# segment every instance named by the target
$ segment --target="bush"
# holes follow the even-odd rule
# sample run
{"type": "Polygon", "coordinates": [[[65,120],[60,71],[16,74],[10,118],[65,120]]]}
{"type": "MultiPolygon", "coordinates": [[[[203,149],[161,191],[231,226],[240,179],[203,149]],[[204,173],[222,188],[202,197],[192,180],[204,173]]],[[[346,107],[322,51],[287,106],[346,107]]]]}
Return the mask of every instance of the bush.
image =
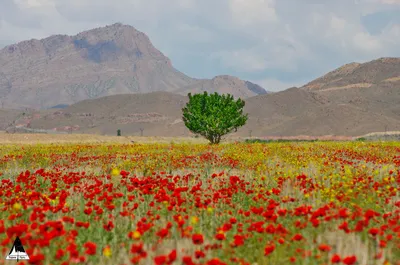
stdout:
{"type": "Polygon", "coordinates": [[[366,138],[362,137],[358,138],[357,137],[356,141],[363,141],[361,142],[368,140],[366,138]]]}

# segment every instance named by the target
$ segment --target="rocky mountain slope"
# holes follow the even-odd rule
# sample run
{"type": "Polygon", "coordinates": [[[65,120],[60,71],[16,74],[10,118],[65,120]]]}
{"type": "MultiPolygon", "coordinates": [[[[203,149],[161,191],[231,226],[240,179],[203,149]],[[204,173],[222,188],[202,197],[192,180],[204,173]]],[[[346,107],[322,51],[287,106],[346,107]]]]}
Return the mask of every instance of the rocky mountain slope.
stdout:
{"type": "Polygon", "coordinates": [[[3,108],[46,108],[61,104],[72,104],[83,100],[119,94],[146,93],[157,91],[175,92],[185,95],[189,92],[195,92],[205,90],[212,92],[230,93],[237,97],[245,98],[266,93],[264,89],[252,83],[230,76],[217,76],[211,80],[190,78],[173,67],[170,60],[161,52],[154,47],[147,36],[133,27],[117,23],[112,25],[86,31],[73,36],[61,35],[56,35],[40,40],[34,39],[7,46],[0,51],[0,101],[3,108]]]}
{"type": "MultiPolygon", "coordinates": [[[[366,113],[373,113],[370,119],[376,115],[382,118],[376,118],[377,123],[386,117],[399,121],[400,117],[400,58],[382,58],[361,64],[354,63],[343,66],[303,86],[302,89],[313,92],[327,99],[331,102],[340,106],[352,107],[357,109],[366,113]]],[[[395,127],[396,123],[393,121],[386,125],[395,127]]]]}
{"type": "Polygon", "coordinates": [[[321,77],[316,79],[305,85],[301,88],[311,91],[316,91],[320,92],[325,91],[329,91],[346,90],[354,88],[368,88],[376,86],[387,87],[398,87],[400,83],[400,58],[381,58],[362,64],[358,63],[354,63],[347,64],[332,71],[321,77]]]}

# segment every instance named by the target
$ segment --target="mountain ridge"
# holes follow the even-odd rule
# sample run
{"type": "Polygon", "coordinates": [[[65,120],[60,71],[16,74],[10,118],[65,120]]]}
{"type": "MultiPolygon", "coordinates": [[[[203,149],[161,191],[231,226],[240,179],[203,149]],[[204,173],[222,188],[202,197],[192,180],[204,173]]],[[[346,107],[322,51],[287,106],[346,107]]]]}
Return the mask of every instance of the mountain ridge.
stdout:
{"type": "Polygon", "coordinates": [[[171,60],[160,51],[154,47],[147,35],[131,26],[119,23],[84,31],[72,36],[57,34],[39,40],[32,39],[9,45],[0,50],[0,100],[6,108],[46,108],[61,104],[72,104],[86,99],[118,94],[143,93],[157,91],[177,92],[183,94],[197,91],[199,86],[210,92],[228,92],[236,97],[248,97],[267,92],[259,86],[248,81],[244,81],[231,76],[217,76],[212,79],[203,79],[191,78],[173,67],[171,60]]]}

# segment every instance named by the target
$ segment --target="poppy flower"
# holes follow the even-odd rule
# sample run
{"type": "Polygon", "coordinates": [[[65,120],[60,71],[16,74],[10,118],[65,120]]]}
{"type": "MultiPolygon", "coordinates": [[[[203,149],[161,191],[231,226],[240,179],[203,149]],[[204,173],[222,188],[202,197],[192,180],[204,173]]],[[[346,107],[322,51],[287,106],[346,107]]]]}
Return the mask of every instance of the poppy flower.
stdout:
{"type": "Polygon", "coordinates": [[[292,238],[293,241],[299,241],[303,239],[303,236],[300,234],[295,234],[292,238]]]}
{"type": "Polygon", "coordinates": [[[183,256],[182,259],[182,263],[185,265],[193,265],[195,264],[190,256],[183,256]]]}
{"type": "Polygon", "coordinates": [[[42,264],[43,260],[44,262],[45,256],[43,254],[39,253],[38,254],[32,255],[30,255],[29,260],[29,264],[42,264]]]}
{"type": "Polygon", "coordinates": [[[220,241],[225,239],[225,235],[224,235],[223,231],[218,232],[215,236],[215,239],[220,240],[220,241]]]}
{"type": "Polygon", "coordinates": [[[325,252],[329,252],[331,249],[332,248],[328,245],[324,244],[320,244],[318,248],[320,251],[325,252]]]}
{"type": "Polygon", "coordinates": [[[169,232],[169,230],[165,228],[164,228],[160,230],[156,233],[157,235],[158,236],[163,239],[164,238],[167,236],[168,236],[169,232]]]}
{"type": "Polygon", "coordinates": [[[161,256],[156,256],[154,259],[154,264],[158,265],[162,265],[166,264],[168,259],[167,256],[163,255],[161,256]]]}
{"type": "Polygon", "coordinates": [[[89,255],[95,255],[96,253],[96,249],[97,247],[95,243],[88,241],[90,242],[86,242],[84,245],[84,246],[86,249],[85,253],[89,255]]]}
{"type": "Polygon", "coordinates": [[[351,265],[355,264],[357,260],[356,256],[352,255],[354,256],[348,256],[344,258],[343,257],[342,263],[344,263],[346,265],[351,265]]]}
{"type": "Polygon", "coordinates": [[[377,228],[370,228],[368,232],[370,234],[375,237],[379,232],[379,229],[377,228]]]}
{"type": "Polygon", "coordinates": [[[234,237],[233,246],[236,247],[243,245],[244,245],[244,237],[240,235],[235,235],[234,237]]]}
{"type": "Polygon", "coordinates": [[[176,249],[172,250],[168,255],[168,263],[173,263],[176,259],[177,257],[177,253],[176,249]]]}
{"type": "Polygon", "coordinates": [[[267,245],[264,249],[264,255],[267,256],[271,254],[275,249],[275,245],[274,244],[271,244],[267,245]]]}
{"type": "Polygon", "coordinates": [[[204,258],[205,257],[205,253],[204,252],[200,250],[196,250],[195,253],[196,260],[197,259],[204,258]]]}
{"type": "Polygon", "coordinates": [[[203,235],[201,234],[193,234],[192,236],[192,240],[193,244],[198,245],[199,245],[203,244],[204,240],[203,235]]]}
{"type": "Polygon", "coordinates": [[[334,254],[331,258],[331,262],[334,263],[340,263],[341,261],[341,259],[339,255],[338,254],[334,254]]]}

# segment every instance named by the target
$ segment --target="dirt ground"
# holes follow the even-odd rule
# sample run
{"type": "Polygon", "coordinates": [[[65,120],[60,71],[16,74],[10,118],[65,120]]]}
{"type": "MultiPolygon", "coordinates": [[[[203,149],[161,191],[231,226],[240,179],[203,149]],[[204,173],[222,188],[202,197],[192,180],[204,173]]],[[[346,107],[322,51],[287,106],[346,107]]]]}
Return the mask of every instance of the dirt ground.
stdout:
{"type": "MultiPolygon", "coordinates": [[[[128,143],[153,143],[157,142],[162,143],[169,143],[173,142],[178,143],[208,143],[208,141],[203,138],[187,137],[162,137],[156,136],[152,137],[128,136],[108,136],[92,134],[33,134],[25,133],[27,134],[18,133],[10,134],[0,130],[0,144],[25,144],[48,143],[128,143]]],[[[226,142],[243,141],[247,139],[277,140],[281,139],[290,140],[313,140],[350,141],[362,137],[373,140],[378,140],[384,136],[391,138],[400,137],[400,132],[390,132],[382,133],[378,132],[356,137],[344,136],[334,136],[330,135],[320,136],[309,136],[305,135],[281,137],[272,136],[260,137],[240,137],[228,136],[221,142],[226,142]]]]}
{"type": "Polygon", "coordinates": [[[129,136],[109,136],[86,134],[16,134],[9,134],[4,132],[0,132],[0,144],[25,144],[48,143],[122,143],[132,143],[136,142],[145,143],[149,143],[160,142],[165,143],[176,142],[207,143],[207,141],[201,138],[179,137],[151,137],[129,136]]]}

